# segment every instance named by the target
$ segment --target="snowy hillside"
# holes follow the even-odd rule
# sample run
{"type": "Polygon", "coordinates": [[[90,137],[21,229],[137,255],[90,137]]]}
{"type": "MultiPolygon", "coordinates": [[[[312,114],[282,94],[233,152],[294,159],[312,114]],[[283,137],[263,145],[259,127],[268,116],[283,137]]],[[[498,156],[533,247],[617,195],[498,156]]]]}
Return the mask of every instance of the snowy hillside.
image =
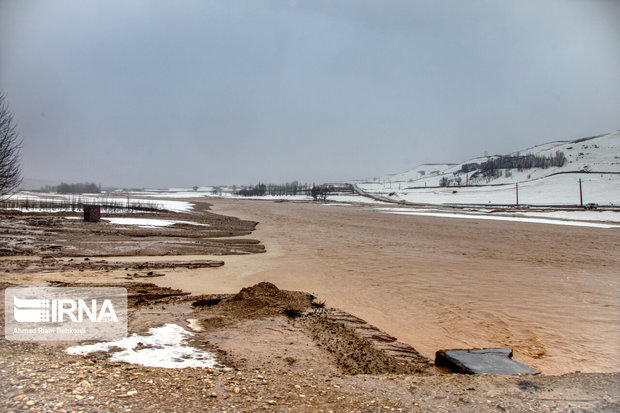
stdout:
{"type": "Polygon", "coordinates": [[[444,171],[449,168],[456,164],[424,164],[426,165],[421,165],[409,171],[403,173],[390,175],[387,178],[392,181],[411,182],[423,178],[430,178],[438,176],[444,171]]]}
{"type": "Polygon", "coordinates": [[[551,142],[506,155],[498,155],[473,159],[459,164],[423,165],[405,173],[386,176],[370,182],[357,183],[357,187],[364,192],[383,196],[398,201],[440,204],[460,203],[469,204],[515,204],[518,190],[519,203],[537,205],[580,204],[579,180],[582,180],[583,203],[594,202],[604,205],[620,205],[620,131],[606,135],[569,141],[551,142]]]}

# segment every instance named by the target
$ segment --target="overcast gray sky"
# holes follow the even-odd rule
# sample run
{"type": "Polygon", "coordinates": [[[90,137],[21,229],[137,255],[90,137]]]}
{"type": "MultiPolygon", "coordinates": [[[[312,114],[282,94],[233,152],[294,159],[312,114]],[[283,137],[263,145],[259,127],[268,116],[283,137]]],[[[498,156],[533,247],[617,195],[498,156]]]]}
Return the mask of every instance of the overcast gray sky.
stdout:
{"type": "Polygon", "coordinates": [[[459,162],[484,153],[506,153],[551,140],[574,139],[620,129],[620,0],[348,0],[92,1],[84,0],[50,1],[0,0],[0,85],[15,116],[23,141],[23,171],[26,178],[74,182],[92,181],[110,186],[157,187],[292,181],[318,182],[369,177],[408,170],[422,163],[459,162]]]}

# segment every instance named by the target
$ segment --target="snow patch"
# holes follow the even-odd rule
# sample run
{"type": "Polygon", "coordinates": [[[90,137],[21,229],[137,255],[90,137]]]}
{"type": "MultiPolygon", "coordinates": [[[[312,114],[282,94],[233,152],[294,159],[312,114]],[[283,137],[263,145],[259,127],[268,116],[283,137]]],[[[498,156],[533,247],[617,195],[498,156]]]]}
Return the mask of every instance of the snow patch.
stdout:
{"type": "Polygon", "coordinates": [[[185,201],[164,200],[160,199],[153,200],[162,208],[174,212],[190,212],[193,208],[193,204],[189,202],[185,201]]]}
{"type": "Polygon", "coordinates": [[[73,346],[66,349],[67,353],[75,355],[84,355],[94,352],[115,350],[109,361],[119,361],[151,367],[176,368],[195,367],[215,368],[220,367],[213,354],[187,345],[187,339],[195,335],[175,324],[167,324],[163,326],[149,329],[148,335],[143,336],[135,334],[117,341],[97,343],[91,345],[73,346]]]}
{"type": "Polygon", "coordinates": [[[152,228],[170,226],[176,224],[186,224],[198,226],[210,226],[207,224],[202,224],[194,222],[188,221],[169,220],[159,219],[136,218],[120,217],[113,217],[109,218],[104,218],[101,220],[107,221],[113,224],[120,225],[134,225],[143,228],[152,228]]]}
{"type": "Polygon", "coordinates": [[[376,208],[380,212],[404,215],[426,216],[461,219],[477,219],[486,220],[507,221],[533,223],[549,224],[558,225],[575,226],[610,229],[611,228],[620,228],[620,225],[605,224],[601,223],[551,219],[528,217],[522,217],[498,215],[489,215],[461,213],[435,212],[414,210],[402,208],[376,208]]]}
{"type": "Polygon", "coordinates": [[[552,218],[556,219],[573,220],[607,222],[611,222],[620,223],[620,212],[612,211],[600,211],[584,210],[582,211],[560,211],[538,212],[534,211],[530,212],[523,212],[515,213],[515,215],[519,215],[531,217],[552,218]]]}

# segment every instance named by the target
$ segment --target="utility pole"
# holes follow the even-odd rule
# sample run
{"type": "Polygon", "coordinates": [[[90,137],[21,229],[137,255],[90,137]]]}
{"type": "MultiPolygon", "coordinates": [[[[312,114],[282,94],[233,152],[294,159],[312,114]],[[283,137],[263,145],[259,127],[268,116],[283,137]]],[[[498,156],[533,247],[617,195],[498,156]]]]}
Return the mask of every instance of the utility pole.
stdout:
{"type": "Polygon", "coordinates": [[[582,187],[582,180],[583,179],[579,178],[579,182],[580,198],[580,205],[583,209],[583,204],[582,187]]]}
{"type": "Polygon", "coordinates": [[[518,187],[518,183],[516,183],[516,204],[518,207],[519,203],[518,187]]]}

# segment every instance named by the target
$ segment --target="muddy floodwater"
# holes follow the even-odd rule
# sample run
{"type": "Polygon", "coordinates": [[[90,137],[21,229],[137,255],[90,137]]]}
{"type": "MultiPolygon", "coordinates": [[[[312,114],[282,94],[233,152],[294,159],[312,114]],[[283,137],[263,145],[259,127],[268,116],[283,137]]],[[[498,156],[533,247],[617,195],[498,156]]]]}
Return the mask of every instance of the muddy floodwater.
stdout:
{"type": "Polygon", "coordinates": [[[620,230],[511,222],[396,215],[378,212],[369,207],[258,201],[210,200],[214,212],[261,222],[249,237],[261,240],[268,252],[261,254],[222,257],[226,264],[221,268],[180,271],[155,279],[155,283],[197,293],[233,293],[246,286],[268,280],[283,289],[313,292],[330,307],[338,307],[366,320],[431,358],[437,349],[509,346],[515,349],[515,358],[547,374],[559,374],[576,371],[589,372],[611,372],[620,370],[620,230]]]}

